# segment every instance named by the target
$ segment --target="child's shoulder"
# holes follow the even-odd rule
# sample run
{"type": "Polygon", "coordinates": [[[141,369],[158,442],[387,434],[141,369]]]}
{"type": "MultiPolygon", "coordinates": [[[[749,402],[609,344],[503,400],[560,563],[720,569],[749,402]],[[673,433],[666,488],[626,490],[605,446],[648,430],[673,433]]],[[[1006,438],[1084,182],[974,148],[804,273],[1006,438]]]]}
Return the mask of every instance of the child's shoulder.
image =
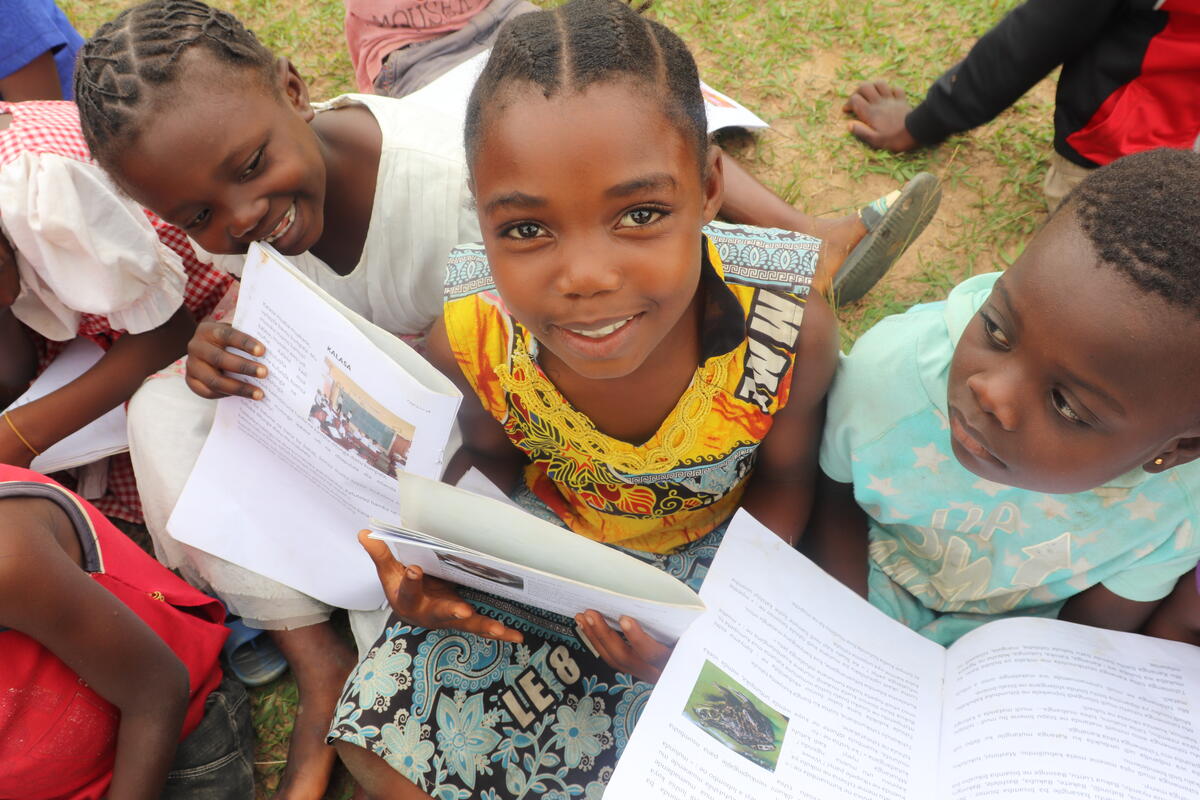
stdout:
{"type": "Polygon", "coordinates": [[[374,117],[382,135],[382,150],[417,152],[425,156],[438,157],[456,165],[464,164],[462,137],[462,119],[437,108],[409,99],[366,94],[345,94],[313,105],[315,111],[322,112],[355,106],[364,108],[374,117]]]}
{"type": "Polygon", "coordinates": [[[809,292],[820,255],[821,240],[804,234],[788,230],[732,224],[714,221],[704,227],[703,232],[721,260],[726,282],[775,290],[803,296],[809,292]]]}
{"type": "Polygon", "coordinates": [[[915,305],[906,312],[886,317],[860,336],[849,354],[841,357],[828,400],[825,439],[822,452],[822,467],[830,477],[848,483],[850,453],[887,435],[903,421],[927,414],[926,423],[940,427],[945,417],[948,374],[953,351],[964,328],[986,298],[998,275],[975,276],[956,287],[945,301],[915,305]]]}
{"type": "Polygon", "coordinates": [[[449,302],[494,289],[494,282],[483,243],[465,243],[452,249],[448,258],[444,280],[444,300],[449,302]]]}

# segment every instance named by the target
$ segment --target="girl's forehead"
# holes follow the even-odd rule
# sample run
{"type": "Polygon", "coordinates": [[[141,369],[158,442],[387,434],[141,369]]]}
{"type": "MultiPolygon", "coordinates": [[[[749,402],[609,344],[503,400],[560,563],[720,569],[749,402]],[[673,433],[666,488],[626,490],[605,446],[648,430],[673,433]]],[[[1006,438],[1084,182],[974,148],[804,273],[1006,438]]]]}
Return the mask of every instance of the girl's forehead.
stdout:
{"type": "Polygon", "coordinates": [[[669,107],[653,86],[621,76],[610,80],[598,81],[579,89],[566,87],[549,95],[537,84],[524,81],[507,82],[485,104],[483,110],[484,128],[481,132],[480,150],[497,136],[528,140],[537,139],[540,131],[560,130],[605,135],[616,138],[628,137],[631,132],[643,137],[672,135],[689,138],[684,126],[669,111],[669,107]]]}

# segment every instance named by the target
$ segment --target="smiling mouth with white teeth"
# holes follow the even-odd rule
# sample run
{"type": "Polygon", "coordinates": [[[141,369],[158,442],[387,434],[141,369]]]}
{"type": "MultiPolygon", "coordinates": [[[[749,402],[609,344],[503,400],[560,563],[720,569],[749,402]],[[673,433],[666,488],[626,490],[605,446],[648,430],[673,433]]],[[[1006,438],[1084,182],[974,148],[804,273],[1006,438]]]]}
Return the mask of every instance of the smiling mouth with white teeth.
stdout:
{"type": "Polygon", "coordinates": [[[296,209],[295,203],[293,202],[283,217],[271,232],[261,240],[267,243],[273,243],[289,231],[295,219],[296,209]]]}
{"type": "Polygon", "coordinates": [[[569,326],[561,326],[566,330],[577,335],[592,339],[600,339],[612,334],[630,322],[636,315],[619,320],[611,324],[598,328],[585,329],[569,326]]]}

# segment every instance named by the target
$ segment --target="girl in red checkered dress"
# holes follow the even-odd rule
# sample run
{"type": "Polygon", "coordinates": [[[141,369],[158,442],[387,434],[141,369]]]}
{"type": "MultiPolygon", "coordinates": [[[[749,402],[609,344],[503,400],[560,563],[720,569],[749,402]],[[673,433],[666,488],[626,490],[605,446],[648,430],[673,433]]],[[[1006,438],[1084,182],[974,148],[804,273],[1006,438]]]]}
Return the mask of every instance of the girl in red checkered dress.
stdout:
{"type": "MultiPolygon", "coordinates": [[[[227,274],[198,261],[185,235],[121,194],[90,157],[81,132],[76,105],[66,102],[0,103],[0,353],[0,406],[12,402],[71,339],[84,335],[107,351],[97,364],[77,379],[45,397],[4,414],[0,427],[0,462],[27,467],[35,455],[129,399],[145,378],[183,355],[197,320],[211,312],[233,281],[227,274]]],[[[94,502],[105,514],[141,523],[141,508],[128,455],[110,458],[106,493],[94,502]]]]}

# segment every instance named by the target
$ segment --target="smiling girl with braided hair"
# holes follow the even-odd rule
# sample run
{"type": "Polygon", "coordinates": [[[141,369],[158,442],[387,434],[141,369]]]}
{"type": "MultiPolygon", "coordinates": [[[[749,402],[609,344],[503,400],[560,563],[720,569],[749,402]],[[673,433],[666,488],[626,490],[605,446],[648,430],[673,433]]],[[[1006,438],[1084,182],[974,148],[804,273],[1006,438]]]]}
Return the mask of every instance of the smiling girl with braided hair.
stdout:
{"type": "MultiPolygon", "coordinates": [[[[191,0],[155,0],[130,9],[100,28],[80,52],[75,93],[83,129],[94,155],[128,194],[174,221],[221,266],[236,272],[249,242],[267,240],[343,303],[377,324],[397,334],[419,334],[436,317],[444,261],[453,244],[478,237],[478,226],[468,206],[458,123],[405,100],[355,95],[335,99],[317,111],[309,102],[305,84],[287,58],[276,58],[232,15],[191,0]]],[[[249,626],[268,630],[287,658],[297,680],[301,702],[280,797],[317,798],[324,792],[335,756],[323,741],[340,685],[354,663],[354,654],[329,623],[331,608],[276,582],[172,540],[165,527],[214,417],[216,396],[251,393],[252,386],[222,373],[258,368],[224,349],[228,345],[259,354],[266,348],[223,323],[205,322],[190,343],[186,374],[164,374],[145,385],[130,404],[130,447],[146,517],[159,557],[198,585],[213,589],[249,626]]]]}

